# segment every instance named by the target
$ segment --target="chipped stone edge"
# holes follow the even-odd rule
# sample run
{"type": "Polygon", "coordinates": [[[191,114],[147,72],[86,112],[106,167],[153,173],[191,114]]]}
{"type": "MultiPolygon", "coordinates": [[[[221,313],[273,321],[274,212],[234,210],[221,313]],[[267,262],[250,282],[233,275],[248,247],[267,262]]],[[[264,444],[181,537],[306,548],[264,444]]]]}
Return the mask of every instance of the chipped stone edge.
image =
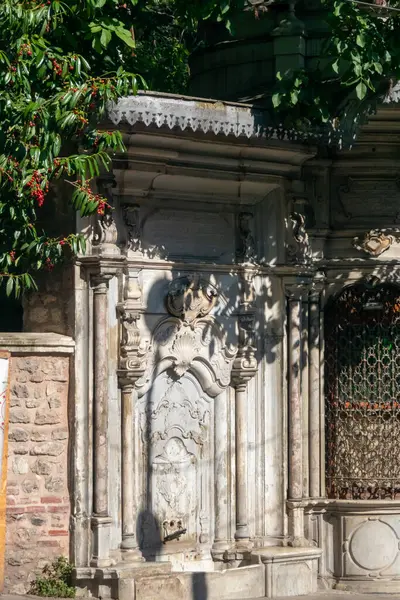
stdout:
{"type": "Polygon", "coordinates": [[[75,341],[71,337],[54,333],[15,333],[0,333],[0,350],[5,350],[9,352],[13,355],[20,354],[56,354],[60,355],[73,354],[75,350],[75,341]]]}

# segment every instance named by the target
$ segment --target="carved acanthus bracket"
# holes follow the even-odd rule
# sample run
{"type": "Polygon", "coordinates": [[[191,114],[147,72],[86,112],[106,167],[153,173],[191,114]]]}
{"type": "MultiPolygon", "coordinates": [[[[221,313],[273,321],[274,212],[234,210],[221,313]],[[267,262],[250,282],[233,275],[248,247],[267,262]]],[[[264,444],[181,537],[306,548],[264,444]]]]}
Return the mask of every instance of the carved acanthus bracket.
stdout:
{"type": "Polygon", "coordinates": [[[256,356],[256,349],[254,345],[254,337],[255,315],[253,311],[238,315],[239,337],[239,346],[237,354],[233,363],[232,372],[232,382],[234,386],[245,385],[248,381],[254,377],[257,371],[258,367],[256,356]]]}
{"type": "Polygon", "coordinates": [[[141,250],[141,241],[140,218],[140,205],[127,205],[122,206],[122,213],[127,235],[126,244],[127,248],[133,252],[137,252],[141,250]]]}
{"type": "Polygon", "coordinates": [[[234,386],[244,385],[256,374],[258,367],[256,356],[256,350],[254,337],[255,333],[255,323],[256,313],[254,305],[255,296],[254,291],[254,271],[245,268],[239,275],[240,305],[238,317],[238,351],[233,364],[232,373],[232,382],[234,386]]]}
{"type": "Polygon", "coordinates": [[[378,230],[371,230],[365,234],[363,238],[355,237],[353,240],[353,245],[356,249],[364,252],[374,257],[378,257],[390,248],[395,241],[395,237],[392,235],[387,235],[383,232],[378,230]]]}
{"type": "Polygon", "coordinates": [[[144,375],[146,368],[146,359],[149,347],[148,342],[142,339],[138,324],[141,317],[141,291],[139,283],[139,271],[128,272],[125,278],[124,303],[117,306],[120,318],[122,331],[121,338],[118,376],[121,384],[135,383],[138,379],[144,375]]]}
{"type": "Polygon", "coordinates": [[[312,260],[312,253],[308,235],[305,229],[305,218],[299,213],[292,212],[287,223],[287,262],[290,264],[310,264],[312,260]]]}
{"type": "Polygon", "coordinates": [[[252,263],[255,259],[255,245],[254,238],[252,234],[253,216],[250,212],[241,212],[237,218],[237,231],[238,241],[236,253],[236,259],[238,263],[252,263]]]}
{"type": "Polygon", "coordinates": [[[168,291],[166,303],[168,312],[172,315],[182,320],[185,325],[193,326],[198,319],[204,317],[210,313],[216,303],[217,297],[217,292],[208,284],[201,281],[199,274],[192,274],[172,282],[168,291]]]}
{"type": "Polygon", "coordinates": [[[146,357],[148,349],[148,344],[142,340],[138,324],[141,315],[137,312],[130,311],[129,308],[123,307],[120,310],[120,317],[122,328],[122,337],[120,349],[120,365],[119,376],[121,380],[131,380],[134,382],[144,375],[146,367],[146,357]]]}
{"type": "Polygon", "coordinates": [[[116,223],[114,219],[113,202],[113,194],[112,190],[116,184],[114,176],[99,178],[97,182],[99,193],[106,198],[108,206],[105,206],[103,212],[97,215],[94,228],[94,233],[92,243],[97,254],[108,254],[115,255],[120,253],[117,245],[118,237],[118,232],[116,223]]]}

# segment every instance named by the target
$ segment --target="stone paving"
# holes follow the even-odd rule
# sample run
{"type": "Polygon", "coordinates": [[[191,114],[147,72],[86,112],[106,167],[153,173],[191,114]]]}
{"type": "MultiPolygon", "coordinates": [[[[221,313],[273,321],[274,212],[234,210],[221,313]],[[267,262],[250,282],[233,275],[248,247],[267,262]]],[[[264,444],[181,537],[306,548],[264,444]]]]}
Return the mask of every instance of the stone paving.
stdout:
{"type": "MultiPolygon", "coordinates": [[[[315,594],[304,596],[299,596],[287,598],[280,598],[275,600],[392,600],[395,598],[400,600],[400,594],[360,594],[352,592],[338,592],[331,590],[329,591],[323,591],[315,594]]],[[[25,595],[25,596],[16,595],[0,594],[0,600],[38,600],[37,597],[25,595]]],[[[54,599],[46,599],[49,600],[56,600],[54,599]]],[[[259,598],[257,600],[264,600],[259,598]]],[[[205,597],[204,600],[208,600],[205,597]]],[[[179,598],[175,599],[179,600],[179,598]]]]}
{"type": "MultiPolygon", "coordinates": [[[[360,594],[353,592],[338,592],[333,590],[329,590],[310,595],[304,596],[297,596],[296,599],[301,600],[388,600],[392,600],[395,598],[399,599],[400,598],[399,594],[360,594]]],[[[280,600],[296,600],[292,596],[291,598],[279,599],[280,600]]]]}

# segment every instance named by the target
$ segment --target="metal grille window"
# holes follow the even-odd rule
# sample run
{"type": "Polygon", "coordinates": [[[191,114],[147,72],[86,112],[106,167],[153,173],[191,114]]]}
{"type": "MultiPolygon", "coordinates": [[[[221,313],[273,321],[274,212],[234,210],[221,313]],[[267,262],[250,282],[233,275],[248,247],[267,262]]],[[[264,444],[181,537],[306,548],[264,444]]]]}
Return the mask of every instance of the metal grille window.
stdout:
{"type": "Polygon", "coordinates": [[[326,432],[326,480],[328,497],[347,499],[400,499],[400,291],[395,286],[383,285],[376,287],[357,285],[345,289],[327,308],[325,314],[325,374],[326,432]]]}

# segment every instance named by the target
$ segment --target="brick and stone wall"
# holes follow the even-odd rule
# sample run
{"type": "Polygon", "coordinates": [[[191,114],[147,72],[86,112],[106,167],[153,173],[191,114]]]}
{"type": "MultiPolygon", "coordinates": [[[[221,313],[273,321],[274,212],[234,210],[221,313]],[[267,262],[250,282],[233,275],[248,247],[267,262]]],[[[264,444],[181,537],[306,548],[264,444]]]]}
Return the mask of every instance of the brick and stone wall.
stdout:
{"type": "Polygon", "coordinates": [[[26,593],[29,588],[29,582],[52,558],[62,555],[69,556],[69,521],[70,507],[68,473],[69,431],[68,422],[68,408],[70,356],[31,353],[22,355],[13,355],[11,361],[10,413],[7,488],[7,507],[5,573],[5,591],[13,593],[26,593]]]}

